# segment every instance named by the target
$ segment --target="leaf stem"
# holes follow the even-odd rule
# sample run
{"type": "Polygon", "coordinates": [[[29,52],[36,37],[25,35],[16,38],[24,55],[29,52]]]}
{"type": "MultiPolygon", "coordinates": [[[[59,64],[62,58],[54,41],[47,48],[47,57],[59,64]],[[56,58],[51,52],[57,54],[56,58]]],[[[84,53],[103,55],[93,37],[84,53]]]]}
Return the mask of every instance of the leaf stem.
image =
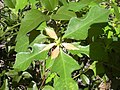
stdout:
{"type": "Polygon", "coordinates": [[[20,25],[22,23],[19,23],[15,25],[6,30],[1,36],[4,36],[7,32],[16,27],[20,25]]]}

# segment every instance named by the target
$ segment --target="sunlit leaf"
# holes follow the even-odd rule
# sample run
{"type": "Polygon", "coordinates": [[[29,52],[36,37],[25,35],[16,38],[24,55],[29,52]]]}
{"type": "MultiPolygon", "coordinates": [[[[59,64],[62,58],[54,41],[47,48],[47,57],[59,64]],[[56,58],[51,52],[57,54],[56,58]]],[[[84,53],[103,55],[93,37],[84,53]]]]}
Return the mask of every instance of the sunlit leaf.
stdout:
{"type": "Polygon", "coordinates": [[[99,23],[106,22],[108,21],[109,11],[99,7],[100,6],[96,6],[92,7],[88,13],[87,17],[85,19],[81,19],[83,20],[73,17],[75,18],[71,18],[70,22],[69,22],[67,30],[64,35],[63,38],[65,38],[78,39],[82,40],[86,39],[88,35],[88,29],[91,27],[89,26],[95,23],[99,23]]]}
{"type": "Polygon", "coordinates": [[[47,51],[42,51],[43,49],[46,45],[44,44],[34,44],[32,50],[33,48],[32,52],[21,52],[16,55],[16,60],[14,65],[13,68],[17,70],[23,71],[27,69],[30,65],[33,60],[44,60],[47,56],[47,51]]]}

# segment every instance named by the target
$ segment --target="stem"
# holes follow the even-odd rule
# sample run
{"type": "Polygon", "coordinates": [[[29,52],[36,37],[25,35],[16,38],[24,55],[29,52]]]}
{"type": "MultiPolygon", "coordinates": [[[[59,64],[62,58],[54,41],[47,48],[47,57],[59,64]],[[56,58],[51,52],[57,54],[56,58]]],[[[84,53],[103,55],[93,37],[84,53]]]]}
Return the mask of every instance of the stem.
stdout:
{"type": "Polygon", "coordinates": [[[4,36],[7,32],[16,27],[20,25],[22,23],[19,23],[15,25],[6,30],[1,36],[4,36]]]}

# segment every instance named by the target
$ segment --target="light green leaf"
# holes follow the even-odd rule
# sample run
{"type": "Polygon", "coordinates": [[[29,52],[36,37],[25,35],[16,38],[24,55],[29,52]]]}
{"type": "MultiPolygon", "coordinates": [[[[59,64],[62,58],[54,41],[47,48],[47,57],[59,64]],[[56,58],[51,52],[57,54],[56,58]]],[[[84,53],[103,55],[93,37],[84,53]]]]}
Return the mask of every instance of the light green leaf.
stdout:
{"type": "Polygon", "coordinates": [[[23,9],[28,3],[28,0],[16,0],[16,5],[15,8],[17,12],[19,9],[23,9]]]}
{"type": "Polygon", "coordinates": [[[80,68],[80,66],[78,64],[73,58],[66,54],[61,50],[60,49],[60,54],[59,55],[55,60],[53,65],[51,69],[52,72],[55,72],[59,74],[61,78],[62,77],[65,79],[71,77],[71,73],[75,70],[80,68]]]}
{"type": "Polygon", "coordinates": [[[58,4],[58,0],[41,0],[42,5],[47,9],[50,11],[52,11],[56,8],[58,4]]]}
{"type": "Polygon", "coordinates": [[[109,11],[99,7],[100,6],[95,6],[91,8],[86,18],[81,20],[75,17],[73,18],[71,18],[70,22],[69,22],[67,30],[64,35],[63,38],[65,38],[78,39],[82,40],[86,39],[88,35],[88,29],[91,27],[89,26],[95,23],[99,23],[106,22],[108,21],[109,11]]]}
{"type": "Polygon", "coordinates": [[[83,74],[80,76],[84,84],[90,84],[90,81],[88,77],[84,74],[83,74]]]}
{"type": "Polygon", "coordinates": [[[27,69],[30,65],[33,60],[44,60],[47,56],[47,51],[42,51],[42,49],[47,45],[43,44],[34,44],[32,50],[32,52],[21,52],[16,55],[16,59],[15,63],[13,67],[14,68],[18,70],[23,71],[27,69]]]}
{"type": "Polygon", "coordinates": [[[59,20],[68,20],[72,18],[72,17],[76,17],[76,14],[74,12],[70,11],[67,10],[68,7],[67,6],[64,6],[60,7],[56,14],[51,16],[52,19],[59,20]]]}
{"type": "Polygon", "coordinates": [[[78,86],[76,82],[70,78],[64,78],[66,79],[59,78],[55,84],[54,83],[55,90],[78,90],[78,86]]]}
{"type": "Polygon", "coordinates": [[[6,5],[11,8],[15,8],[15,6],[16,0],[4,0],[5,5],[6,5]]]}

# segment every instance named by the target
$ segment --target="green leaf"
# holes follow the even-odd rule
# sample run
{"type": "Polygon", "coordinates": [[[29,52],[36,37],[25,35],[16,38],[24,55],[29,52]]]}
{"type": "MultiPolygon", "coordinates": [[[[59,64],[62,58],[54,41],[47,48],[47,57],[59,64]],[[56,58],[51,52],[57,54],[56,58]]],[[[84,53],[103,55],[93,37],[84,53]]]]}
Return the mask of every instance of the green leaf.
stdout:
{"type": "Polygon", "coordinates": [[[50,11],[52,11],[56,8],[58,4],[58,0],[41,0],[42,5],[47,9],[50,11]]]}
{"type": "Polygon", "coordinates": [[[33,9],[29,11],[22,20],[19,32],[18,31],[17,41],[19,39],[24,35],[25,35],[39,25],[40,23],[49,19],[49,17],[43,14],[38,10],[37,9],[33,9]]]}
{"type": "Polygon", "coordinates": [[[34,43],[38,43],[39,44],[45,41],[47,37],[45,35],[41,34],[37,36],[34,40],[34,42],[33,40],[30,44],[31,47],[32,45],[33,47],[34,43]]]}
{"type": "Polygon", "coordinates": [[[66,0],[58,0],[64,4],[62,5],[67,5],[68,4],[66,0]]]}
{"type": "Polygon", "coordinates": [[[28,36],[24,35],[20,38],[19,37],[19,41],[16,43],[15,50],[17,52],[24,52],[28,50],[29,40],[28,36]]]}
{"type": "Polygon", "coordinates": [[[80,54],[86,54],[89,58],[89,45],[87,46],[76,45],[74,44],[78,49],[79,47],[79,50],[69,50],[72,54],[76,54],[80,56],[82,55],[80,54]]]}
{"type": "Polygon", "coordinates": [[[28,0],[16,0],[16,4],[15,8],[18,12],[19,9],[23,9],[28,3],[28,0]]]}
{"type": "Polygon", "coordinates": [[[55,90],[78,90],[78,86],[76,82],[70,78],[64,78],[66,79],[59,78],[55,84],[54,83],[55,90]]]}
{"type": "Polygon", "coordinates": [[[56,90],[51,86],[47,85],[41,90],[56,90]]]}
{"type": "Polygon", "coordinates": [[[52,19],[59,20],[68,20],[72,18],[72,17],[76,17],[76,14],[74,12],[70,11],[69,12],[66,8],[68,7],[64,6],[61,6],[63,7],[60,7],[56,14],[51,16],[52,19]]]}
{"type": "Polygon", "coordinates": [[[90,81],[88,77],[84,74],[83,74],[80,76],[84,84],[90,84],[90,81]]]}
{"type": "Polygon", "coordinates": [[[51,73],[53,74],[50,74],[47,78],[45,83],[47,84],[48,83],[51,81],[52,81],[52,80],[56,75],[56,73],[51,73]]]}
{"type": "Polygon", "coordinates": [[[53,72],[59,73],[57,74],[61,76],[60,77],[65,79],[66,81],[66,79],[71,77],[71,73],[75,70],[80,68],[80,66],[78,64],[73,58],[66,54],[61,50],[60,49],[60,54],[59,55],[55,60],[53,65],[51,69],[52,73],[53,72]]]}
{"type": "Polygon", "coordinates": [[[5,79],[3,84],[1,88],[0,86],[0,90],[9,90],[8,83],[8,79],[5,79]]]}
{"type": "Polygon", "coordinates": [[[79,2],[69,2],[68,7],[69,10],[72,10],[76,12],[79,11],[86,6],[92,2],[94,0],[82,0],[79,2]]]}
{"type": "Polygon", "coordinates": [[[108,21],[109,11],[99,7],[100,6],[95,6],[91,8],[86,18],[81,20],[82,19],[75,18],[77,17],[71,18],[71,19],[68,25],[67,31],[65,33],[63,37],[64,38],[78,39],[83,40],[87,38],[88,34],[88,29],[91,27],[89,26],[95,23],[99,23],[106,22],[108,21]]]}
{"type": "Polygon", "coordinates": [[[44,49],[43,48],[47,45],[43,44],[34,44],[32,50],[32,52],[21,52],[16,55],[16,59],[15,63],[13,67],[14,68],[18,70],[23,71],[27,69],[30,65],[33,60],[44,60],[47,56],[47,51],[40,51],[44,49]]]}
{"type": "Polygon", "coordinates": [[[15,6],[16,0],[4,0],[5,5],[6,5],[11,8],[15,8],[15,6]]]}
{"type": "Polygon", "coordinates": [[[21,23],[20,30],[19,31],[16,39],[17,41],[16,47],[15,47],[17,52],[23,51],[22,52],[27,50],[29,42],[27,37],[26,34],[31,31],[40,24],[40,23],[49,19],[49,17],[48,17],[43,14],[38,10],[36,9],[32,9],[34,10],[30,10],[25,16],[21,23]]]}
{"type": "Polygon", "coordinates": [[[93,60],[100,61],[105,62],[103,61],[108,61],[108,55],[106,51],[106,49],[104,43],[100,42],[95,42],[91,44],[90,45],[90,58],[93,60]]]}

